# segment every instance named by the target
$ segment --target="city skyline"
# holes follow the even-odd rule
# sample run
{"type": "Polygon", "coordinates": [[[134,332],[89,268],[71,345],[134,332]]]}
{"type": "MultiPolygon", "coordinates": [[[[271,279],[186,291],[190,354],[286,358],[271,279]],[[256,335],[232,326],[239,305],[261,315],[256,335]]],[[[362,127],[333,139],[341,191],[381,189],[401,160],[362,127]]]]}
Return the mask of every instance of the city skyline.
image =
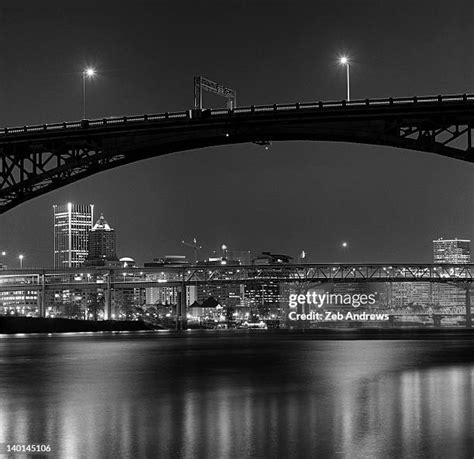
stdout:
{"type": "MultiPolygon", "coordinates": [[[[112,251],[116,250],[115,229],[111,228],[101,212],[99,219],[95,221],[94,212],[95,204],[73,203],[69,202],[62,205],[53,205],[54,223],[54,234],[52,251],[54,262],[50,264],[47,262],[39,265],[31,264],[28,254],[17,255],[7,249],[3,248],[0,266],[6,266],[11,269],[15,269],[21,255],[21,266],[26,258],[29,267],[48,268],[64,263],[71,267],[77,267],[85,261],[90,251],[89,247],[84,245],[90,236],[89,232],[96,230],[110,232],[113,236],[113,243],[104,241],[99,243],[99,239],[95,244],[100,244],[100,250],[104,250],[111,243],[113,247],[112,251]],[[85,228],[84,234],[79,242],[81,246],[79,258],[68,262],[67,257],[61,262],[56,247],[56,239],[60,239],[57,227],[67,225],[68,221],[75,222],[82,215],[80,211],[85,212],[87,223],[78,222],[85,228]]],[[[427,263],[447,263],[448,259],[444,255],[444,251],[450,254],[451,263],[460,263],[462,258],[464,263],[470,263],[470,246],[471,240],[460,238],[455,235],[445,235],[432,240],[432,244],[429,248],[429,256],[432,260],[427,263]]],[[[223,244],[203,250],[199,245],[199,261],[204,262],[220,256],[227,259],[237,260],[243,265],[242,260],[255,260],[259,257],[267,257],[266,253],[271,254],[263,248],[255,250],[236,249],[223,244]]],[[[145,263],[152,264],[152,260],[177,255],[185,257],[186,261],[192,263],[196,254],[190,244],[181,242],[181,244],[175,253],[153,253],[146,259],[138,260],[134,257],[134,253],[124,253],[118,248],[119,258],[126,257],[131,257],[139,266],[145,263]]],[[[349,243],[345,241],[339,241],[336,249],[339,254],[340,260],[312,260],[305,249],[305,263],[357,263],[357,260],[352,261],[345,259],[344,255],[350,247],[349,243]]],[[[295,251],[290,255],[294,263],[300,262],[301,253],[296,256],[295,251]]],[[[66,247],[67,243],[65,240],[63,250],[69,254],[71,247],[66,247]]],[[[117,262],[118,257],[110,256],[110,261],[117,262]]],[[[382,263],[390,263],[390,260],[383,260],[382,263]]],[[[277,249],[272,252],[277,253],[282,252],[277,249]]]]}
{"type": "Polygon", "coordinates": [[[0,5],[0,361],[0,456],[151,458],[363,458],[474,457],[473,415],[474,371],[473,337],[474,265],[470,247],[474,237],[474,1],[286,0],[138,0],[131,2],[42,0],[0,5]]]}
{"type": "MultiPolygon", "coordinates": [[[[428,17],[421,5],[411,5],[409,17],[399,5],[346,3],[347,15],[342,16],[330,3],[320,4],[271,2],[272,21],[265,21],[267,5],[228,2],[224,17],[247,33],[227,33],[226,20],[207,29],[215,3],[207,1],[205,9],[188,5],[184,10],[168,1],[142,9],[115,8],[112,16],[106,6],[90,8],[86,4],[63,24],[54,8],[2,9],[5,38],[11,37],[19,22],[25,26],[25,34],[15,37],[16,46],[24,51],[21,65],[12,49],[4,49],[3,59],[10,71],[2,75],[1,88],[6,109],[0,115],[1,126],[29,124],[79,119],[82,115],[82,78],[89,65],[96,73],[87,82],[87,114],[91,117],[116,116],[187,109],[192,107],[192,78],[199,74],[225,83],[238,91],[238,105],[340,99],[346,98],[346,73],[338,59],[346,54],[351,64],[351,99],[473,92],[469,14],[471,3],[461,0],[445,21],[444,6],[436,4],[428,17]],[[40,25],[43,46],[34,52],[26,45],[40,25]],[[287,32],[286,22],[298,19],[298,34],[287,32]],[[125,39],[116,26],[125,21],[130,33],[125,39]],[[397,23],[404,23],[404,36],[394,33],[397,23]],[[439,40],[434,30],[441,29],[450,40],[439,40]],[[80,29],[85,20],[88,24],[88,35],[83,37],[80,29]],[[67,26],[67,32],[59,43],[54,37],[67,26]],[[357,24],[365,19],[372,25],[366,31],[357,24]],[[198,46],[193,40],[196,35],[202,40],[198,46]],[[173,31],[182,30],[179,40],[173,31]]],[[[180,241],[196,237],[210,254],[224,243],[236,250],[284,252],[296,258],[303,249],[311,262],[349,261],[358,262],[430,262],[432,240],[440,236],[473,239],[474,213],[470,211],[474,188],[470,163],[391,147],[319,142],[275,142],[267,149],[254,144],[207,148],[151,159],[104,172],[29,201],[0,216],[0,246],[10,253],[25,254],[25,264],[41,265],[53,247],[44,210],[57,202],[93,202],[107,215],[114,215],[114,226],[120,229],[123,253],[143,262],[161,254],[185,253],[180,241]],[[348,250],[341,251],[341,241],[348,241],[348,250]]],[[[203,99],[204,107],[224,107],[226,102],[206,92],[203,99]]]]}

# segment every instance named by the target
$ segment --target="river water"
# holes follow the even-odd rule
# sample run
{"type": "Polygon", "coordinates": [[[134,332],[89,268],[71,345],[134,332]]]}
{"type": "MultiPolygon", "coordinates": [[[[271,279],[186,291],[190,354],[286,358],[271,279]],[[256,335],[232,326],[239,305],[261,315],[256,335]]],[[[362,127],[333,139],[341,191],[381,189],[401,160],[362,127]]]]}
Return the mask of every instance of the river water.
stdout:
{"type": "Polygon", "coordinates": [[[296,336],[224,332],[165,332],[0,336],[0,457],[7,451],[7,444],[49,444],[52,450],[46,457],[75,458],[183,457],[196,458],[316,458],[413,458],[418,457],[473,458],[474,451],[474,340],[393,340],[325,341],[296,336]]]}

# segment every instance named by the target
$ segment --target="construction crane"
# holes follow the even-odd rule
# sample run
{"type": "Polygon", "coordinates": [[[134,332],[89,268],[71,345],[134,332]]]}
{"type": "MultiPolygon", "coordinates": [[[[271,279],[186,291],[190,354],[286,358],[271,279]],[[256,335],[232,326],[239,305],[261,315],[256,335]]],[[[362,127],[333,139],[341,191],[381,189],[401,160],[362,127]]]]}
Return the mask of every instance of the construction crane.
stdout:
{"type": "Polygon", "coordinates": [[[196,238],[193,238],[193,243],[190,243],[183,240],[181,241],[182,243],[183,244],[194,249],[194,253],[195,263],[199,262],[198,261],[198,251],[203,247],[198,245],[197,240],[196,238]]]}

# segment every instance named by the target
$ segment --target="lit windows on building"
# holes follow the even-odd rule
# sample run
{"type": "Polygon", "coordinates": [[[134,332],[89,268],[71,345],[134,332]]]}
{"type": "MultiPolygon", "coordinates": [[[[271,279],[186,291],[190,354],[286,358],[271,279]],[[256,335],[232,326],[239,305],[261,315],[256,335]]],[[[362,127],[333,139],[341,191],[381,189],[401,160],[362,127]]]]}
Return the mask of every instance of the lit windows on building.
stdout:
{"type": "Polygon", "coordinates": [[[99,218],[88,234],[88,255],[85,264],[91,266],[115,265],[119,265],[119,261],[116,254],[116,235],[114,229],[109,226],[102,213],[99,218]]]}
{"type": "Polygon", "coordinates": [[[0,291],[0,315],[24,316],[30,317],[37,316],[39,312],[38,301],[38,291],[27,291],[20,290],[16,291],[0,291]]]}
{"type": "Polygon", "coordinates": [[[470,240],[458,239],[445,239],[441,238],[433,241],[433,255],[434,263],[451,264],[467,264],[471,262],[470,253],[470,240]]]}
{"type": "Polygon", "coordinates": [[[88,254],[88,234],[93,225],[93,205],[76,205],[69,203],[66,205],[53,205],[54,217],[54,268],[78,267],[82,265],[88,254]]]}

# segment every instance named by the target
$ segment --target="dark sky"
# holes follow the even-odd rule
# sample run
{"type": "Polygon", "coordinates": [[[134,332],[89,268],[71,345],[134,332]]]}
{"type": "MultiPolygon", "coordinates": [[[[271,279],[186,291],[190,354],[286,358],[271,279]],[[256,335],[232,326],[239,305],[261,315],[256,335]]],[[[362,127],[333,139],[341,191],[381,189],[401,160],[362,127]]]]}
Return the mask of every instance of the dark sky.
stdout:
{"type": "MultiPolygon", "coordinates": [[[[178,111],[193,106],[193,75],[202,75],[225,83],[238,91],[238,105],[341,99],[345,96],[345,75],[336,58],[345,52],[351,59],[351,92],[353,98],[474,93],[474,4],[473,0],[433,1],[171,1],[134,1],[123,7],[117,2],[101,1],[99,8],[91,2],[20,2],[18,7],[0,6],[0,125],[7,126],[80,119],[81,115],[81,70],[87,65],[94,65],[100,75],[88,85],[88,115],[93,117],[178,111]]],[[[473,183],[474,165],[429,154],[390,148],[339,143],[284,142],[274,143],[268,151],[252,144],[194,150],[144,161],[102,173],[20,205],[0,217],[0,249],[8,251],[11,266],[19,253],[25,254],[25,266],[52,265],[52,204],[93,203],[117,231],[119,256],[131,256],[142,262],[167,254],[193,254],[179,243],[197,237],[208,256],[225,242],[231,249],[288,253],[295,257],[304,248],[312,262],[341,261],[341,240],[350,242],[345,259],[356,262],[431,262],[431,240],[437,236],[474,238],[473,183]]],[[[205,106],[225,106],[222,100],[205,93],[205,106]]]]}

